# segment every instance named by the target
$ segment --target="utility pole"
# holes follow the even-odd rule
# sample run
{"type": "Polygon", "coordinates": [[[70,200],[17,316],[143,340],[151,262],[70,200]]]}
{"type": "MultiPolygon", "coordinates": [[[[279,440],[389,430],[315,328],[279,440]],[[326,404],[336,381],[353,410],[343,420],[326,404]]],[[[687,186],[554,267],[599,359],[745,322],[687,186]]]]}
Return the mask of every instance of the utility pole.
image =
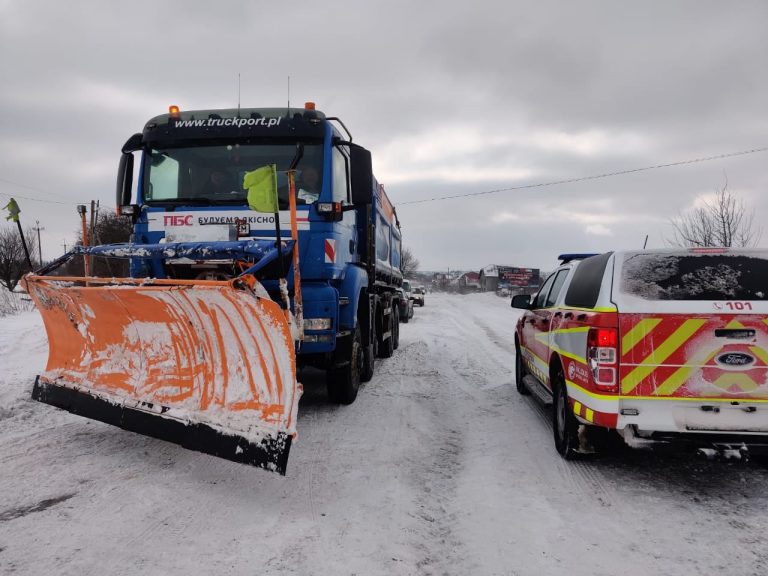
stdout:
{"type": "MultiPolygon", "coordinates": [[[[85,249],[89,246],[88,230],[87,228],[86,215],[87,209],[85,205],[77,205],[77,211],[81,218],[82,232],[82,244],[85,249]]],[[[88,278],[90,270],[90,260],[88,256],[84,254],[83,256],[84,270],[84,276],[88,278]]]]}
{"type": "Polygon", "coordinates": [[[67,245],[65,240],[63,243],[64,254],[68,253],[67,252],[67,245]]]}
{"type": "Polygon", "coordinates": [[[46,229],[42,228],[41,230],[38,220],[36,220],[36,227],[38,243],[38,257],[41,268],[43,264],[43,260],[41,246],[41,238],[40,231],[46,229]]]}
{"type": "MultiPolygon", "coordinates": [[[[91,200],[90,224],[89,229],[89,235],[90,243],[93,243],[94,233],[95,204],[96,206],[95,200],[91,200]]],[[[88,256],[89,264],[89,269],[92,270],[93,268],[93,256],[88,256]]]]}

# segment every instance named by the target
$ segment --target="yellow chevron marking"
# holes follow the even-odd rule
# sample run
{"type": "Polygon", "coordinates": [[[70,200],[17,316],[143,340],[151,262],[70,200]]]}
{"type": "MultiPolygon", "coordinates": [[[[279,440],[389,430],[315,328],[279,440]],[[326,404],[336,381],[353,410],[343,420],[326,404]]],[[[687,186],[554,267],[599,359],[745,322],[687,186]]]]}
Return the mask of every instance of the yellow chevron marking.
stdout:
{"type": "Polygon", "coordinates": [[[622,380],[622,393],[627,394],[631,393],[640,382],[654,371],[657,366],[662,363],[677,350],[696,332],[708,321],[704,319],[690,319],[685,321],[682,325],[659,346],[657,347],[635,368],[622,380]]]}
{"type": "Polygon", "coordinates": [[[746,327],[742,324],[742,323],[735,319],[734,319],[726,325],[727,330],[728,329],[742,329],[746,327]]]}
{"type": "Polygon", "coordinates": [[[715,380],[714,384],[724,390],[728,390],[734,385],[744,392],[751,392],[758,388],[758,384],[753,381],[748,375],[741,373],[726,373],[723,374],[715,380]]]}
{"type": "Polygon", "coordinates": [[[594,422],[594,413],[592,409],[587,408],[585,414],[585,418],[590,422],[594,422]]]}
{"type": "Polygon", "coordinates": [[[681,386],[685,383],[693,371],[707,364],[722,348],[711,353],[701,361],[694,358],[689,361],[690,365],[681,367],[673,373],[670,377],[654,390],[653,394],[663,396],[671,395],[681,386]]]}
{"type": "Polygon", "coordinates": [[[749,350],[756,356],[766,364],[768,364],[768,351],[760,347],[755,346],[753,347],[749,347],[749,350]]]}
{"type": "Polygon", "coordinates": [[[643,337],[653,330],[662,320],[658,318],[645,318],[641,320],[634,326],[623,336],[621,344],[621,354],[625,355],[636,345],[643,339],[643,337]]]}
{"type": "Polygon", "coordinates": [[[579,401],[574,401],[573,408],[574,413],[578,415],[581,415],[581,411],[582,405],[579,401]]]}

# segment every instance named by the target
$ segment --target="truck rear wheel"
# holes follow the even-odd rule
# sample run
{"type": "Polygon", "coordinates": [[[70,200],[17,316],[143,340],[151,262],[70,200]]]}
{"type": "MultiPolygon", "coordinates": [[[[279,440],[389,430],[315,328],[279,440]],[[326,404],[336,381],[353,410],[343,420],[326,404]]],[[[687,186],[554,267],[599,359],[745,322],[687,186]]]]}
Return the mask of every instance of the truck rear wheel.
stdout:
{"type": "Polygon", "coordinates": [[[353,403],[358,393],[364,363],[359,322],[353,330],[349,358],[343,362],[341,366],[331,368],[327,372],[327,386],[329,398],[333,402],[347,405],[353,403]]]}
{"type": "Polygon", "coordinates": [[[371,380],[374,374],[375,366],[375,360],[376,354],[374,342],[372,342],[367,345],[362,345],[363,353],[363,364],[361,376],[361,382],[367,382],[371,380]]]}
{"type": "Polygon", "coordinates": [[[577,458],[579,454],[577,450],[579,446],[578,429],[578,422],[568,401],[567,390],[562,369],[559,365],[552,376],[554,399],[552,407],[553,427],[555,446],[558,452],[564,459],[569,460],[577,458]]]}
{"type": "Polygon", "coordinates": [[[399,326],[400,320],[399,311],[399,307],[395,306],[393,309],[392,332],[393,334],[392,338],[393,340],[393,349],[397,349],[399,346],[399,326]]]}

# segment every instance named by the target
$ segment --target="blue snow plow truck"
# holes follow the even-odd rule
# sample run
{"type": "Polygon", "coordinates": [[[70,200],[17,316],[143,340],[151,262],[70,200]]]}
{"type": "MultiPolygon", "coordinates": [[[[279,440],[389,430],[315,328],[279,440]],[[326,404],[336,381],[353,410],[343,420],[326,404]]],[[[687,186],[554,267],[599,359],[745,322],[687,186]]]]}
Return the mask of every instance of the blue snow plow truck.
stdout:
{"type": "Polygon", "coordinates": [[[185,111],[170,106],[169,113],[153,118],[123,146],[118,176],[117,203],[119,213],[134,218],[129,276],[136,278],[160,278],[224,280],[236,277],[250,266],[274,302],[287,301],[295,313],[297,292],[291,250],[299,251],[301,325],[296,354],[297,367],[310,365],[326,371],[329,397],[336,403],[349,404],[355,400],[360,383],[373,378],[375,357],[388,358],[398,346],[401,237],[396,211],[373,175],[370,152],[353,142],[351,135],[339,118],[327,117],[308,102],[304,108],[238,109],[185,111]],[[279,206],[275,214],[251,211],[243,178],[255,168],[275,164],[279,206]],[[213,252],[216,248],[265,241],[273,247],[279,233],[283,254],[263,265],[213,252]],[[203,247],[187,257],[137,257],[137,246],[181,245],[203,247]],[[294,230],[299,234],[296,247],[291,241],[291,203],[295,208],[294,230]],[[134,155],[141,159],[134,187],[134,155]]]}

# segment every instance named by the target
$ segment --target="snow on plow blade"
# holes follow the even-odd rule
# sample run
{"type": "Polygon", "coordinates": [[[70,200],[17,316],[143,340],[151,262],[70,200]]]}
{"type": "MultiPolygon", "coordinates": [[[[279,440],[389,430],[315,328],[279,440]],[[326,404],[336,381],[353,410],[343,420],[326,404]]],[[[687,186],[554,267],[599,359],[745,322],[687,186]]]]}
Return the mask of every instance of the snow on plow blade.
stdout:
{"type": "Polygon", "coordinates": [[[258,296],[258,283],[251,277],[229,281],[102,279],[82,279],[27,276],[25,286],[42,314],[50,345],[47,370],[36,379],[32,398],[83,416],[182,445],[187,448],[285,474],[300,393],[296,378],[294,341],[283,310],[265,294],[258,296]]]}

